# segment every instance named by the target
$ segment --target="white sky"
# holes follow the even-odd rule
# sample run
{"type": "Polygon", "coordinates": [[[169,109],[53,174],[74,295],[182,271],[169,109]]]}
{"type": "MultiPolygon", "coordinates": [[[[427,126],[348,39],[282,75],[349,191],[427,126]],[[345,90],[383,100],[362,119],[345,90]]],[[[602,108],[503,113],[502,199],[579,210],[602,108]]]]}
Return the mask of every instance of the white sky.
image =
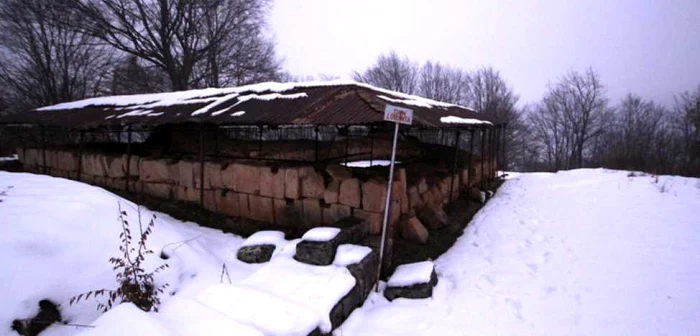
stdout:
{"type": "Polygon", "coordinates": [[[348,77],[352,70],[362,70],[371,65],[379,54],[394,50],[417,61],[431,59],[470,70],[489,65],[499,70],[523,102],[532,102],[540,99],[549,84],[571,70],[583,71],[590,66],[599,72],[614,102],[630,91],[666,104],[672,103],[674,93],[693,89],[700,85],[700,0],[609,0],[552,1],[542,0],[467,0],[463,1],[435,0],[276,0],[270,19],[270,27],[276,37],[279,53],[285,60],[285,67],[294,75],[328,74],[348,77]]]}

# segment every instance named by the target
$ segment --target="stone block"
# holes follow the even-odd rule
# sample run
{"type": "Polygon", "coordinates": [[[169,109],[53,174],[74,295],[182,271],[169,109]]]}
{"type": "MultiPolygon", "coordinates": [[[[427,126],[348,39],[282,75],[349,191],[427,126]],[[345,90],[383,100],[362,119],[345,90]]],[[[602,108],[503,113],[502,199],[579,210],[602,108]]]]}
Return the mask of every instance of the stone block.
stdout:
{"type": "Polygon", "coordinates": [[[248,195],[248,199],[250,215],[250,219],[268,223],[275,223],[274,216],[274,210],[272,198],[254,195],[248,195]]]}
{"type": "Polygon", "coordinates": [[[244,246],[238,249],[237,255],[237,259],[244,262],[249,263],[261,263],[268,262],[271,258],[276,246],[271,244],[264,244],[260,245],[244,246]]]}
{"type": "MultiPolygon", "coordinates": [[[[140,163],[140,169],[139,167],[140,175],[140,179],[145,182],[158,183],[165,183],[170,181],[170,173],[171,168],[167,161],[163,159],[142,159],[140,163]]],[[[100,174],[90,173],[93,175],[98,175],[100,174]]],[[[98,162],[96,165],[100,163],[98,162]]]]}
{"type": "Polygon", "coordinates": [[[423,177],[421,177],[418,182],[417,185],[418,189],[418,193],[422,195],[423,194],[428,191],[428,185],[426,179],[423,177]]]}
{"type": "Polygon", "coordinates": [[[217,189],[216,193],[218,212],[229,216],[236,217],[240,217],[239,204],[239,196],[235,192],[229,191],[218,191],[217,189]]]}
{"type": "Polygon", "coordinates": [[[283,199],[285,196],[285,171],[282,169],[280,169],[275,172],[273,172],[272,168],[268,166],[260,167],[260,195],[279,199],[283,199]]]}
{"type": "Polygon", "coordinates": [[[372,179],[362,184],[362,208],[367,211],[376,212],[380,212],[384,211],[386,198],[386,184],[381,181],[374,179],[372,179]]]}
{"type": "Polygon", "coordinates": [[[325,203],[328,204],[334,204],[338,203],[339,194],[340,186],[340,182],[337,180],[333,180],[324,191],[323,198],[325,203]]]}
{"type": "Polygon", "coordinates": [[[362,197],[360,185],[360,181],[356,178],[346,180],[342,181],[340,185],[338,203],[349,206],[355,208],[359,208],[361,205],[361,197],[362,197]]]}
{"type": "Polygon", "coordinates": [[[177,186],[173,188],[174,190],[174,199],[186,202],[195,203],[199,203],[199,189],[195,188],[191,188],[179,186],[177,186]]]}
{"type": "Polygon", "coordinates": [[[214,189],[224,189],[225,187],[222,178],[222,164],[214,162],[206,162],[204,167],[205,171],[205,183],[204,187],[214,189]]]}
{"type": "Polygon", "coordinates": [[[303,219],[309,224],[313,226],[317,225],[321,225],[323,223],[322,210],[318,199],[310,198],[306,198],[302,200],[303,204],[303,219]]]}
{"type": "Polygon", "coordinates": [[[322,198],[325,189],[324,180],[323,176],[315,171],[313,167],[300,167],[299,170],[299,176],[301,187],[301,193],[302,197],[307,198],[322,198]]]}
{"type": "Polygon", "coordinates": [[[363,260],[358,263],[349,265],[347,267],[351,274],[356,279],[356,284],[353,290],[356,294],[356,306],[361,306],[365,301],[367,297],[373,289],[377,277],[378,265],[379,261],[378,254],[374,249],[363,260]]]}
{"type": "Polygon", "coordinates": [[[239,212],[240,217],[245,218],[251,218],[251,215],[249,205],[249,199],[247,194],[241,193],[237,193],[238,198],[239,212]]]}
{"type": "Polygon", "coordinates": [[[370,234],[375,235],[381,234],[383,219],[383,214],[376,212],[371,212],[360,209],[353,209],[353,217],[365,220],[369,223],[370,230],[370,234]]]}
{"type": "MultiPolygon", "coordinates": [[[[235,183],[234,179],[235,175],[234,165],[232,164],[228,164],[220,170],[221,180],[223,188],[230,190],[235,190],[235,183]]],[[[217,181],[211,181],[212,185],[216,185],[213,183],[217,181]]]]}
{"type": "Polygon", "coordinates": [[[429,234],[427,230],[416,216],[411,218],[401,221],[400,225],[400,233],[403,238],[410,241],[417,242],[424,244],[428,241],[429,234]]]}
{"type": "Polygon", "coordinates": [[[338,204],[331,204],[330,206],[323,208],[322,209],[322,223],[325,225],[332,224],[339,220],[340,218],[338,212],[338,204]]]}
{"type": "Polygon", "coordinates": [[[172,185],[165,183],[161,183],[147,182],[143,184],[143,192],[149,195],[156,197],[167,199],[172,199],[172,185]]]}
{"type": "Polygon", "coordinates": [[[417,186],[413,186],[408,189],[408,198],[409,208],[412,209],[416,208],[422,205],[422,202],[417,186]]]}
{"type": "Polygon", "coordinates": [[[253,165],[237,163],[233,163],[233,190],[237,192],[245,193],[253,195],[259,194],[260,188],[260,167],[253,165]]]}
{"type": "Polygon", "coordinates": [[[425,227],[432,230],[441,228],[448,224],[449,222],[447,215],[441,207],[431,207],[426,205],[416,210],[416,216],[425,227]]]}
{"type": "Polygon", "coordinates": [[[177,179],[176,181],[178,185],[191,188],[195,187],[195,175],[199,180],[198,172],[199,174],[198,168],[195,172],[195,166],[199,167],[199,163],[188,161],[183,160],[176,163],[177,171],[177,179]]]}
{"type": "Polygon", "coordinates": [[[333,181],[338,181],[339,183],[345,180],[352,178],[352,173],[350,169],[344,166],[337,164],[331,164],[326,167],[326,171],[331,177],[333,181]]]}
{"type": "Polygon", "coordinates": [[[217,202],[217,194],[221,192],[220,191],[214,190],[204,190],[203,193],[203,205],[206,210],[216,213],[220,213],[220,207],[218,203],[217,202]]]}
{"type": "Polygon", "coordinates": [[[285,171],[285,198],[292,199],[296,200],[300,198],[301,193],[300,193],[299,170],[296,168],[286,168],[285,171]]]}
{"type": "Polygon", "coordinates": [[[391,285],[391,279],[389,279],[389,284],[384,291],[384,295],[388,300],[392,301],[397,298],[420,299],[428,298],[432,297],[433,289],[438,281],[437,275],[433,269],[430,275],[430,279],[425,282],[407,286],[395,286],[391,285]]]}
{"type": "Polygon", "coordinates": [[[286,209],[287,205],[286,201],[281,199],[273,199],[274,215],[276,225],[277,224],[283,225],[287,225],[288,224],[287,217],[288,217],[286,209]]]}
{"type": "Polygon", "coordinates": [[[340,235],[338,235],[334,238],[326,241],[314,241],[302,239],[297,245],[294,259],[305,264],[323,266],[331,264],[335,258],[337,248],[340,244],[340,235]]]}

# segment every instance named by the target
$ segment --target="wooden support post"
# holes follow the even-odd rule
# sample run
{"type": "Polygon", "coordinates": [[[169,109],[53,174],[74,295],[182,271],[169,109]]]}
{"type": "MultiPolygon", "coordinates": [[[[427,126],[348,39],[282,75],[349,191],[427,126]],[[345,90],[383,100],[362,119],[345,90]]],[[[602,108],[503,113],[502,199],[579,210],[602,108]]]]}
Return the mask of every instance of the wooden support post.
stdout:
{"type": "Polygon", "coordinates": [[[84,137],[85,131],[80,129],[79,134],[79,138],[78,151],[77,156],[78,154],[77,180],[81,182],[82,174],[83,152],[84,150],[84,137]]]}
{"type": "Polygon", "coordinates": [[[503,124],[503,138],[502,149],[502,153],[503,161],[502,159],[503,169],[504,171],[508,169],[507,164],[507,124],[503,124]]]}
{"type": "Polygon", "coordinates": [[[130,192],[131,168],[132,150],[131,146],[132,140],[132,126],[130,123],[127,127],[127,152],[126,169],[126,173],[125,190],[128,194],[130,192]]]}
{"type": "Polygon", "coordinates": [[[473,167],[474,145],[474,133],[475,133],[474,129],[470,129],[470,139],[469,141],[470,145],[469,149],[468,170],[468,179],[467,184],[468,188],[471,188],[472,177],[473,173],[472,171],[473,167]]]}
{"type": "MultiPolygon", "coordinates": [[[[199,150],[200,172],[200,184],[199,193],[200,205],[204,208],[204,126],[203,122],[200,122],[199,150]]],[[[262,125],[260,129],[262,130],[262,125]]],[[[262,131],[261,135],[262,137],[262,131]]]]}
{"type": "Polygon", "coordinates": [[[480,182],[482,191],[485,187],[484,177],[485,163],[484,165],[485,157],[485,135],[486,129],[482,127],[481,132],[481,149],[480,153],[481,175],[480,182]]]}
{"type": "MultiPolygon", "coordinates": [[[[451,177],[450,178],[451,183],[450,188],[449,201],[451,202],[453,201],[454,183],[454,176],[456,172],[457,168],[458,160],[459,148],[459,144],[461,133],[460,131],[457,131],[455,137],[453,161],[451,177]]],[[[458,178],[458,183],[459,183],[459,176],[458,178]]],[[[458,184],[458,188],[459,188],[459,184],[458,184]]]]}
{"type": "Polygon", "coordinates": [[[314,150],[314,162],[317,163],[319,162],[319,127],[317,126],[315,127],[314,128],[315,135],[314,150]]]}
{"type": "Polygon", "coordinates": [[[350,133],[349,128],[347,125],[345,128],[346,135],[345,133],[345,156],[344,160],[345,162],[345,166],[347,166],[348,162],[349,139],[350,133]]]}
{"type": "Polygon", "coordinates": [[[373,164],[373,152],[374,134],[374,127],[370,125],[369,128],[370,146],[370,168],[373,164]]]}
{"type": "Polygon", "coordinates": [[[41,124],[41,131],[40,129],[41,134],[42,152],[42,172],[43,174],[47,174],[46,152],[46,134],[45,126],[41,124]]]}
{"type": "Polygon", "coordinates": [[[263,152],[262,154],[263,148],[263,125],[259,125],[259,134],[258,153],[258,159],[261,160],[263,159],[263,152]]]}

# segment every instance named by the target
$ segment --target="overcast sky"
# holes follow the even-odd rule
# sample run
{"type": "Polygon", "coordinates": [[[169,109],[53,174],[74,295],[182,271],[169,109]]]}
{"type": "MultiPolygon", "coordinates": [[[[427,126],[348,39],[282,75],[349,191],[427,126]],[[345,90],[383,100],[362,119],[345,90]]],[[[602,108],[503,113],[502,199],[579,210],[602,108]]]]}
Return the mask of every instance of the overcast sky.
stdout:
{"type": "Polygon", "coordinates": [[[492,66],[499,71],[524,102],[538,101],[549,85],[570,70],[582,71],[590,66],[600,74],[608,89],[609,97],[616,101],[630,91],[663,103],[672,103],[674,93],[693,89],[700,84],[700,0],[607,0],[551,1],[521,0],[452,0],[276,0],[270,18],[271,28],[276,38],[279,53],[285,60],[285,68],[295,75],[331,74],[347,78],[352,70],[362,70],[373,63],[378,54],[394,50],[417,61],[433,60],[470,70],[483,66],[492,66]]]}

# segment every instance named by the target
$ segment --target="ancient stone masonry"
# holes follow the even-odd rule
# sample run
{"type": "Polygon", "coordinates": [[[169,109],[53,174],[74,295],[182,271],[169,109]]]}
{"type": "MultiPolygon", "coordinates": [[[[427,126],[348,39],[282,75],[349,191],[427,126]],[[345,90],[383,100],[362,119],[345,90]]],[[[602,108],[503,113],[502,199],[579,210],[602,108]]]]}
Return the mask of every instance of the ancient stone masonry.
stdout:
{"type": "MultiPolygon", "coordinates": [[[[295,225],[306,228],[335,223],[346,216],[368,221],[370,233],[377,236],[381,231],[387,184],[385,174],[367,174],[360,168],[350,169],[338,164],[297,166],[273,164],[258,161],[206,162],[161,158],[85,153],[79,158],[75,151],[46,149],[45,153],[40,149],[17,150],[21,161],[27,171],[54,175],[74,179],[118,190],[124,190],[128,187],[130,192],[141,193],[160,198],[197,204],[212,212],[229,216],[282,225],[295,225]],[[205,179],[201,180],[202,165],[205,179]]],[[[392,192],[389,221],[392,228],[397,225],[406,226],[405,230],[391,230],[391,232],[406,232],[405,237],[424,241],[422,230],[417,225],[416,218],[429,229],[442,227],[445,221],[443,206],[471,186],[478,186],[481,181],[481,164],[472,164],[472,175],[465,166],[454,175],[426,176],[419,172],[410,177],[405,168],[398,166],[392,192]]]]}

